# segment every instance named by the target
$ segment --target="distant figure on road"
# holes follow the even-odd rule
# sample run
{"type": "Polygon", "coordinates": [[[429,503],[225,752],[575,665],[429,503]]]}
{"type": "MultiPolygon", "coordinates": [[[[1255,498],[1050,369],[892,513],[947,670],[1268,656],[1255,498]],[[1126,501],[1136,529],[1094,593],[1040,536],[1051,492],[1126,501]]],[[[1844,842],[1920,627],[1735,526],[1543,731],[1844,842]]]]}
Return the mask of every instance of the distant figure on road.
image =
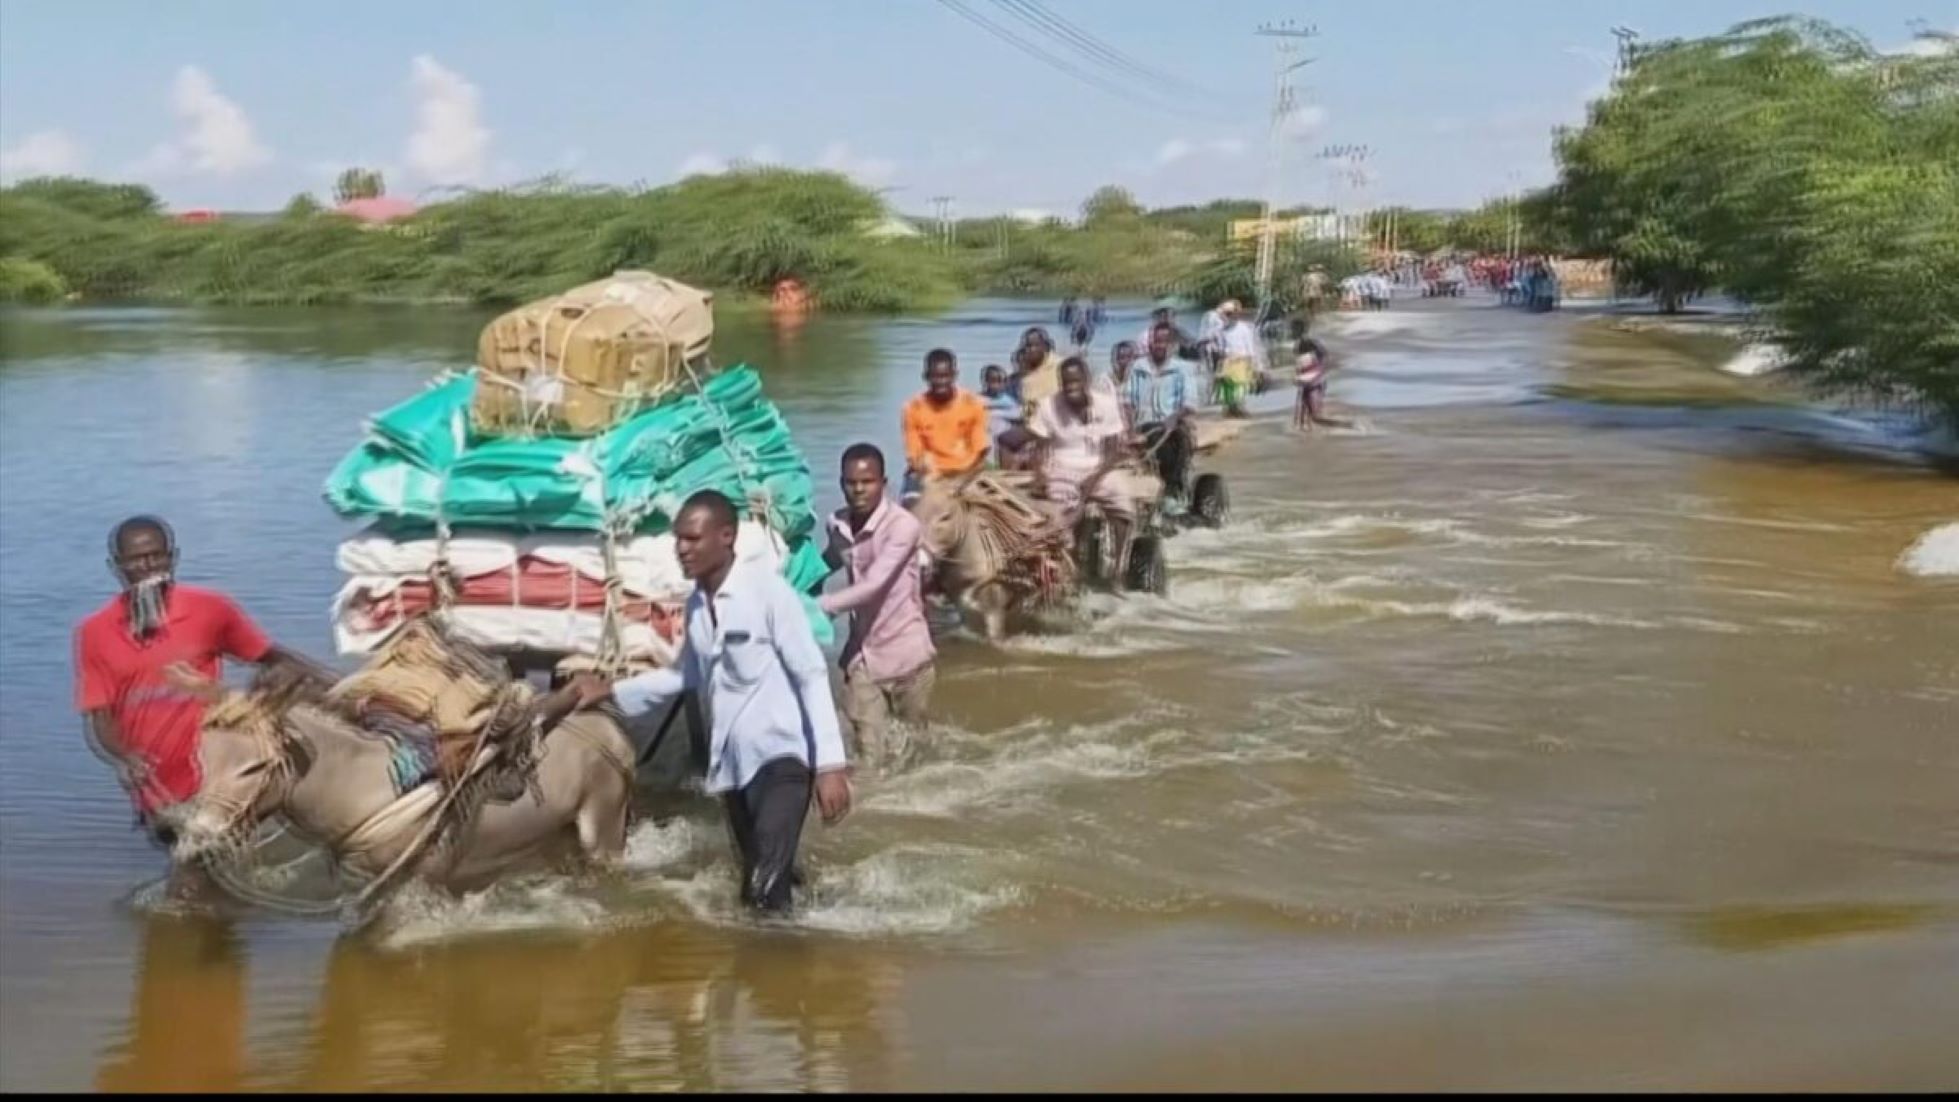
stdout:
{"type": "Polygon", "coordinates": [[[1087,349],[1106,318],[1105,298],[1097,296],[1089,307],[1081,307],[1073,295],[1063,301],[1058,318],[1059,323],[1068,331],[1077,354],[1087,349]]]}
{"type": "Polygon", "coordinates": [[[1321,342],[1302,333],[1295,344],[1295,381],[1298,393],[1295,407],[1293,427],[1298,431],[1309,432],[1314,425],[1335,428],[1352,428],[1351,422],[1329,418],[1323,415],[1327,378],[1332,366],[1330,354],[1321,342]]]}

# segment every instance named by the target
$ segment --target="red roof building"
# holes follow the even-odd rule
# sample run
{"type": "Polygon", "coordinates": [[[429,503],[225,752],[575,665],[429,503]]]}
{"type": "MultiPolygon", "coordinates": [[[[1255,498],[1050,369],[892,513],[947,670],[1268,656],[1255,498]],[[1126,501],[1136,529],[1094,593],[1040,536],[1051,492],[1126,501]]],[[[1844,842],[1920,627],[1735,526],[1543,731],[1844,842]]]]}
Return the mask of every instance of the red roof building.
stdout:
{"type": "Polygon", "coordinates": [[[388,196],[353,199],[340,204],[335,208],[335,212],[355,219],[364,223],[376,225],[388,223],[413,215],[418,209],[411,201],[388,196]]]}

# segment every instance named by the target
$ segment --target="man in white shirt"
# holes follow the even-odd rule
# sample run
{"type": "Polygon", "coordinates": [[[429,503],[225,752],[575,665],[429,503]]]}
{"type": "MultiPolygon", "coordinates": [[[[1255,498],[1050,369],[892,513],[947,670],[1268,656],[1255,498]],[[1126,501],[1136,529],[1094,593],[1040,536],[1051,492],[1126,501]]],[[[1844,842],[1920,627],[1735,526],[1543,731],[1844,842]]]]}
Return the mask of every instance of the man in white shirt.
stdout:
{"type": "Polygon", "coordinates": [[[1224,333],[1241,306],[1235,299],[1225,299],[1204,314],[1201,320],[1198,341],[1201,362],[1209,378],[1206,390],[1208,404],[1218,404],[1224,386],[1220,374],[1224,353],[1224,333]]]}
{"type": "Polygon", "coordinates": [[[1056,504],[1071,523],[1089,502],[1099,505],[1110,528],[1109,546],[1119,549],[1116,577],[1123,577],[1129,537],[1134,521],[1133,504],[1121,486],[1110,482],[1108,477],[1122,461],[1126,432],[1122,411],[1114,395],[1091,389],[1087,364],[1077,356],[1064,361],[1060,367],[1061,390],[1039,406],[1029,428],[1037,443],[1035,492],[1056,504]]]}
{"type": "Polygon", "coordinates": [[[1226,324],[1220,338],[1222,363],[1218,371],[1218,399],[1224,405],[1227,416],[1245,417],[1244,400],[1258,377],[1266,374],[1265,353],[1256,329],[1235,302],[1228,302],[1224,313],[1226,324]]]}
{"type": "Polygon", "coordinates": [[[849,812],[851,800],[847,761],[825,660],[797,594],[785,580],[765,566],[736,562],[734,550],[738,520],[731,501],[710,489],[689,497],[672,526],[680,566],[697,585],[686,605],[684,644],[673,666],[607,684],[593,675],[581,676],[552,700],[569,695],[581,707],[612,698],[627,716],[645,715],[688,690],[701,696],[710,729],[706,791],[721,793],[743,867],[742,902],[763,912],[781,913],[790,907],[796,853],[812,796],[826,823],[835,824],[849,812]]]}

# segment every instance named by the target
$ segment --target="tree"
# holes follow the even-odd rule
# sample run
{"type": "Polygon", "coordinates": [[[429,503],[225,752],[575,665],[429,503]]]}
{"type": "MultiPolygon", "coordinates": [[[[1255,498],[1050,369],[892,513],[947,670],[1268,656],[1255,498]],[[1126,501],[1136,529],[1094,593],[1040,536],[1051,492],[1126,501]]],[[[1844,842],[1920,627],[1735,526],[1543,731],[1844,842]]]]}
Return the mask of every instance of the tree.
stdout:
{"type": "Polygon", "coordinates": [[[289,219],[303,219],[322,213],[323,207],[310,193],[302,192],[292,197],[282,211],[282,216],[289,219]]]}
{"type": "Polygon", "coordinates": [[[1119,186],[1105,185],[1093,193],[1083,204],[1081,209],[1083,224],[1087,226],[1139,219],[1143,214],[1143,208],[1129,191],[1119,186]]]}
{"type": "Polygon", "coordinates": [[[1557,141],[1560,177],[1553,200],[1559,221],[1587,249],[1613,260],[1622,282],[1654,294],[1663,309],[1677,309],[1686,293],[1717,285],[1755,306],[1763,337],[1782,346],[1788,371],[1828,392],[1932,411],[1959,425],[1959,51],[1884,56],[1855,34],[1812,20],[1785,18],[1744,23],[1711,38],[1663,43],[1644,49],[1609,95],[1593,105],[1586,125],[1557,141]]]}
{"type": "Polygon", "coordinates": [[[380,171],[352,167],[343,171],[337,178],[334,193],[336,203],[343,204],[352,200],[377,198],[384,194],[384,181],[380,171]]]}
{"type": "Polygon", "coordinates": [[[90,218],[103,220],[139,218],[158,215],[162,206],[154,192],[145,186],[130,184],[110,184],[88,179],[65,177],[32,177],[3,190],[5,194],[22,199],[37,200],[90,218]]]}

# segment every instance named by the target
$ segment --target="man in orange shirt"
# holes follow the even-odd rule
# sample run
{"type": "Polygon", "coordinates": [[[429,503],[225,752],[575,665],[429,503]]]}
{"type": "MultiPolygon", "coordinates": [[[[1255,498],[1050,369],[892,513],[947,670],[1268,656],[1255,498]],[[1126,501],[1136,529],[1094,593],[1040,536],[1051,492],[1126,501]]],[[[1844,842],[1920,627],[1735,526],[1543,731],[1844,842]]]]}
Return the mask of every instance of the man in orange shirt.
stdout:
{"type": "Polygon", "coordinates": [[[916,494],[923,479],[963,475],[981,468],[991,447],[988,437],[989,413],[980,397],[957,386],[957,360],[951,351],[939,347],[925,357],[925,392],[907,403],[901,417],[908,463],[904,492],[907,498],[916,494]]]}

